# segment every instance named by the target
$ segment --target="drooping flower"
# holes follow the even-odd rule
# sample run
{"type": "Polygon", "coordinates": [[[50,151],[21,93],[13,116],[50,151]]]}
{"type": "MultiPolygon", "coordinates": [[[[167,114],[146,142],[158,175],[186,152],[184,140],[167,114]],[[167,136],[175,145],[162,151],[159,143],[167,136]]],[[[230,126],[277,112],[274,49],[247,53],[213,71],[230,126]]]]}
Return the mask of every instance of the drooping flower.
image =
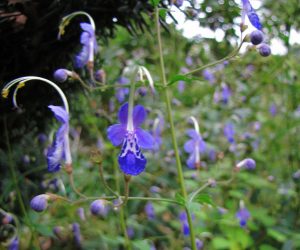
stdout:
{"type": "Polygon", "coordinates": [[[224,134],[230,144],[234,144],[235,142],[234,136],[235,132],[234,130],[234,126],[233,124],[229,122],[230,123],[227,123],[224,127],[224,134]]]}
{"type": "Polygon", "coordinates": [[[239,221],[239,223],[241,227],[245,227],[250,217],[250,213],[246,207],[244,206],[243,202],[241,202],[240,207],[240,208],[236,214],[236,217],[239,221]]]}
{"type": "Polygon", "coordinates": [[[140,125],[143,123],[147,116],[146,111],[143,106],[137,105],[134,107],[131,115],[128,115],[128,103],[123,104],[119,111],[119,118],[120,124],[116,124],[111,126],[107,129],[108,137],[111,142],[115,146],[122,144],[122,149],[119,155],[118,160],[120,168],[126,175],[137,175],[144,171],[147,161],[141,151],[141,148],[146,149],[152,149],[154,145],[154,140],[151,134],[147,132],[140,128],[140,125]]]}
{"type": "Polygon", "coordinates": [[[94,61],[94,54],[97,53],[98,49],[97,43],[95,35],[95,31],[92,25],[88,23],[82,22],[84,23],[80,23],[80,26],[83,31],[80,38],[80,43],[82,44],[82,48],[80,52],[76,55],[74,63],[76,68],[82,68],[90,62],[93,63],[94,61]]]}
{"type": "Polygon", "coordinates": [[[252,6],[249,0],[242,0],[242,24],[244,24],[246,15],[247,15],[250,22],[256,29],[260,30],[262,29],[262,25],[261,24],[258,16],[252,6]]]}
{"type": "Polygon", "coordinates": [[[199,132],[198,132],[194,129],[189,129],[188,131],[187,129],[187,134],[191,139],[187,141],[184,145],[184,148],[185,152],[189,153],[190,155],[186,162],[188,167],[193,169],[196,168],[200,167],[200,154],[204,153],[206,148],[206,145],[202,137],[199,132]]]}
{"type": "Polygon", "coordinates": [[[145,212],[149,220],[153,220],[155,217],[155,212],[152,202],[147,202],[145,206],[145,212]]]}
{"type": "Polygon", "coordinates": [[[51,172],[55,172],[60,170],[61,166],[61,163],[64,159],[66,164],[71,164],[72,162],[69,144],[69,115],[68,113],[63,107],[50,105],[51,106],[48,106],[54,114],[56,119],[62,124],[61,126],[56,133],[56,135],[52,145],[48,150],[47,153],[47,157],[48,171],[51,172]]]}
{"type": "MultiPolygon", "coordinates": [[[[115,95],[117,99],[119,102],[120,103],[124,102],[126,95],[130,94],[129,93],[129,88],[124,88],[120,87],[122,88],[118,88],[115,95]]],[[[126,77],[123,76],[119,77],[117,82],[121,85],[125,85],[130,83],[130,80],[126,77]]]]}

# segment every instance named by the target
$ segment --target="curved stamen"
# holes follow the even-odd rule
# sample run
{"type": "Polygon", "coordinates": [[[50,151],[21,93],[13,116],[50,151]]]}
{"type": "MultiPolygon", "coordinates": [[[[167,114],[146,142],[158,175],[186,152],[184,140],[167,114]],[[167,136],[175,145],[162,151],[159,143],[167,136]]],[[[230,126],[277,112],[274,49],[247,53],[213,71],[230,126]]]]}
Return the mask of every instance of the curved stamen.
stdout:
{"type": "Polygon", "coordinates": [[[189,119],[193,122],[196,133],[197,132],[200,136],[200,132],[199,125],[195,117],[193,116],[189,117],[189,119]]]}
{"type": "Polygon", "coordinates": [[[95,31],[96,27],[95,28],[95,23],[92,17],[87,13],[83,11],[76,11],[78,12],[74,12],[62,18],[62,20],[59,26],[59,30],[58,39],[60,39],[61,35],[63,35],[65,32],[65,28],[75,16],[82,15],[86,15],[84,16],[88,17],[90,23],[94,31],[95,31]]]}
{"type": "Polygon", "coordinates": [[[69,113],[69,107],[68,102],[64,93],[63,92],[56,84],[49,80],[41,77],[31,76],[24,76],[26,77],[21,77],[13,80],[6,84],[2,90],[2,95],[5,99],[7,97],[9,93],[9,89],[14,85],[18,83],[17,87],[14,92],[13,96],[13,100],[14,106],[18,108],[17,102],[16,99],[18,89],[19,89],[25,86],[25,83],[31,80],[38,80],[46,83],[52,86],[59,94],[63,102],[66,112],[69,113]]]}
{"type": "Polygon", "coordinates": [[[139,75],[141,81],[144,82],[144,80],[143,76],[145,75],[149,83],[149,85],[153,94],[155,93],[154,81],[153,80],[150,73],[147,68],[146,68],[143,66],[139,66],[139,67],[138,71],[139,75]]]}

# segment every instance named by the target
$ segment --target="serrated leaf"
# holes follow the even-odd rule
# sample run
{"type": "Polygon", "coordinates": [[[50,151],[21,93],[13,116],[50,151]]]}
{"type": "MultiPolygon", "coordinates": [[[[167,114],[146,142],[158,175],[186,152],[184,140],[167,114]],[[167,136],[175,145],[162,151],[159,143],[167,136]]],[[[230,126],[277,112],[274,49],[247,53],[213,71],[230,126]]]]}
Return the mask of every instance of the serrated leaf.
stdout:
{"type": "Polygon", "coordinates": [[[177,193],[175,195],[175,200],[183,205],[186,203],[185,199],[184,198],[181,194],[177,193]]]}
{"type": "Polygon", "coordinates": [[[203,193],[203,194],[196,195],[198,196],[193,200],[201,204],[208,204],[214,206],[215,206],[215,205],[210,195],[208,194],[203,193]]]}

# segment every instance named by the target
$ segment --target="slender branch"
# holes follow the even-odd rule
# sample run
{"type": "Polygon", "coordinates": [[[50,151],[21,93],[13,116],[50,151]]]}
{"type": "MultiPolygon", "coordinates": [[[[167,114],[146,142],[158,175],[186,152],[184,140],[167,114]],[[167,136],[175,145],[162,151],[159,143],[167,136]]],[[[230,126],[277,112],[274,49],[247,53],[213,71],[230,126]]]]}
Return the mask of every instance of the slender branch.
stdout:
{"type": "Polygon", "coordinates": [[[202,191],[211,184],[207,182],[208,183],[206,183],[194,192],[193,193],[190,198],[189,201],[190,202],[192,202],[195,197],[202,191]]]}
{"type": "Polygon", "coordinates": [[[81,193],[76,187],[74,181],[74,177],[72,172],[70,173],[67,172],[69,176],[69,180],[71,187],[75,193],[79,195],[79,196],[83,198],[87,198],[87,196],[81,193]]]}
{"type": "Polygon", "coordinates": [[[104,177],[102,164],[100,163],[98,163],[98,167],[100,178],[105,188],[113,194],[117,198],[120,196],[109,186],[104,177]]]}

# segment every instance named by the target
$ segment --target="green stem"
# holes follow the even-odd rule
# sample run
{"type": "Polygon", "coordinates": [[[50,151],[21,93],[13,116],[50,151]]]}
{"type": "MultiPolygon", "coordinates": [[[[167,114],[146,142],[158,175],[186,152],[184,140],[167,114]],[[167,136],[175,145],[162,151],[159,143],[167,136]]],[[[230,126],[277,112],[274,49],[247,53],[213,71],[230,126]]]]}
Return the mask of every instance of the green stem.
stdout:
{"type": "MultiPolygon", "coordinates": [[[[119,217],[121,226],[125,240],[125,248],[129,250],[131,250],[132,249],[130,240],[127,232],[126,221],[124,212],[124,208],[125,207],[121,206],[119,208],[120,214],[119,212],[119,217]]],[[[114,158],[114,162],[113,162],[115,178],[116,188],[117,192],[120,193],[120,189],[119,174],[118,163],[115,157],[114,158]]]]}
{"type": "Polygon", "coordinates": [[[111,188],[110,187],[106,181],[104,177],[102,165],[102,163],[97,163],[100,165],[98,166],[100,178],[105,188],[109,191],[114,195],[117,197],[119,197],[119,195],[111,188]]]}
{"type": "MultiPolygon", "coordinates": [[[[157,35],[158,45],[160,60],[161,74],[163,82],[164,88],[165,99],[167,108],[167,114],[170,125],[172,140],[175,154],[178,176],[179,182],[181,190],[182,195],[185,200],[187,200],[187,194],[185,186],[182,167],[178,148],[175,131],[174,123],[173,121],[171,105],[169,89],[167,87],[167,81],[165,71],[164,61],[162,49],[162,44],[160,27],[159,18],[159,11],[157,7],[156,10],[156,29],[157,35]]],[[[190,212],[188,208],[186,208],[187,218],[188,216],[188,222],[190,230],[190,235],[192,250],[196,250],[196,246],[195,237],[192,221],[190,212]]]]}
{"type": "Polygon", "coordinates": [[[189,75],[197,72],[209,67],[211,67],[218,64],[230,59],[234,57],[238,54],[239,51],[242,46],[243,42],[241,42],[239,46],[235,49],[227,56],[223,58],[218,60],[205,65],[199,67],[184,74],[182,75],[189,75]]]}
{"type": "Polygon", "coordinates": [[[192,202],[195,197],[202,191],[211,184],[207,182],[208,183],[206,183],[194,192],[191,196],[189,200],[189,202],[192,202]]]}

